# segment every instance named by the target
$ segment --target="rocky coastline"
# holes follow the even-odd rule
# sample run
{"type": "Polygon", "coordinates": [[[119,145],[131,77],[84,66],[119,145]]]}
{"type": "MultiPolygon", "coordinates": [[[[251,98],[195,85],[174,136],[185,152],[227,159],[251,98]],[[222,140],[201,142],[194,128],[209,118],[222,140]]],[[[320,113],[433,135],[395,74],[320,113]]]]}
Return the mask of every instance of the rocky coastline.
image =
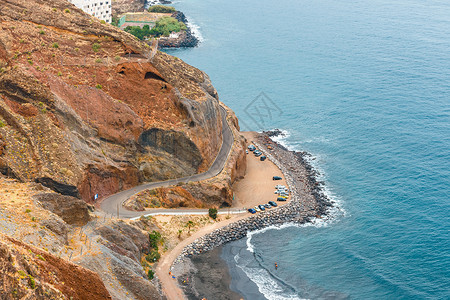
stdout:
{"type": "Polygon", "coordinates": [[[186,259],[210,250],[223,244],[243,238],[251,231],[259,230],[270,226],[286,224],[286,223],[303,224],[314,218],[323,218],[327,216],[328,209],[333,206],[332,201],[323,193],[323,182],[318,181],[317,177],[318,173],[310,164],[306,158],[311,155],[306,152],[302,152],[290,151],[280,144],[274,141],[270,138],[282,133],[279,131],[269,131],[258,134],[257,139],[252,141],[267,157],[270,160],[280,168],[284,175],[291,192],[291,199],[289,203],[283,206],[253,215],[247,218],[233,223],[225,227],[216,230],[198,239],[193,243],[185,247],[173,264],[172,269],[176,269],[176,265],[186,259]]]}
{"type": "Polygon", "coordinates": [[[179,21],[184,23],[186,26],[186,30],[181,32],[177,38],[161,37],[158,41],[158,49],[165,48],[180,48],[195,47],[198,45],[199,41],[192,32],[189,22],[183,12],[177,11],[171,16],[179,21]]]}

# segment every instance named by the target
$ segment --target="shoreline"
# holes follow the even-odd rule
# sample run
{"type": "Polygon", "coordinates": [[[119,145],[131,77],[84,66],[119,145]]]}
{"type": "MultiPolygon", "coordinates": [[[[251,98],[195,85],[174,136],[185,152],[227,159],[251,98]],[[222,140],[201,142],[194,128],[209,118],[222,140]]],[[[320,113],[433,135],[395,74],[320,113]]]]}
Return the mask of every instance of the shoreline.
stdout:
{"type": "MultiPolygon", "coordinates": [[[[304,152],[292,151],[270,138],[283,134],[278,130],[259,133],[254,133],[254,138],[250,141],[268,157],[282,172],[291,193],[291,199],[286,205],[277,207],[270,210],[236,220],[227,225],[214,230],[201,236],[185,246],[169,268],[178,276],[182,276],[186,274],[193,274],[192,270],[185,270],[186,265],[193,265],[192,258],[197,261],[197,256],[202,255],[226,243],[244,238],[250,232],[266,228],[270,226],[279,226],[287,223],[302,224],[310,221],[314,218],[322,218],[327,216],[328,208],[333,206],[331,200],[323,193],[323,182],[317,180],[318,173],[305,158],[311,154],[304,152]]],[[[196,287],[189,284],[178,286],[189,294],[196,287]]],[[[221,294],[235,294],[228,286],[221,289],[221,294]]],[[[207,293],[208,289],[204,288],[203,292],[207,293]]],[[[219,256],[216,260],[221,259],[219,256]]]]}
{"type": "Polygon", "coordinates": [[[287,223],[303,224],[307,222],[312,218],[326,216],[327,208],[332,206],[331,202],[322,190],[323,183],[316,179],[317,173],[314,169],[304,158],[309,153],[301,152],[291,151],[268,137],[267,132],[258,134],[256,139],[251,142],[266,155],[268,159],[274,163],[282,172],[291,192],[291,199],[286,205],[277,207],[267,211],[260,212],[245,219],[238,221],[216,230],[204,236],[185,248],[174,263],[176,263],[186,257],[190,257],[202,253],[227,242],[233,241],[245,237],[249,231],[253,231],[263,229],[269,226],[280,225],[287,223]],[[274,149],[270,150],[266,146],[270,146],[274,149]]]}

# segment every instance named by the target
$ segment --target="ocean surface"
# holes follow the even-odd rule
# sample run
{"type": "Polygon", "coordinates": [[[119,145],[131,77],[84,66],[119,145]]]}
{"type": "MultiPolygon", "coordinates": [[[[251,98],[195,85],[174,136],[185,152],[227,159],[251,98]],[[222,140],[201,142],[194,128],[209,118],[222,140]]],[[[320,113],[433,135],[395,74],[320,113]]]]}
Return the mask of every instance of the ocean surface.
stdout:
{"type": "Polygon", "coordinates": [[[304,227],[286,226],[253,233],[246,239],[225,245],[222,255],[235,274],[242,274],[232,279],[231,288],[248,299],[450,299],[450,8],[450,1],[438,0],[283,0],[279,1],[259,0],[179,0],[173,5],[187,15],[202,41],[198,48],[166,51],[209,73],[222,101],[236,112],[243,130],[283,129],[287,134],[280,141],[292,149],[310,152],[314,157],[312,161],[326,183],[328,195],[338,203],[340,210],[335,210],[330,221],[320,221],[304,227]],[[258,294],[247,294],[247,287],[256,285],[258,294]]]}

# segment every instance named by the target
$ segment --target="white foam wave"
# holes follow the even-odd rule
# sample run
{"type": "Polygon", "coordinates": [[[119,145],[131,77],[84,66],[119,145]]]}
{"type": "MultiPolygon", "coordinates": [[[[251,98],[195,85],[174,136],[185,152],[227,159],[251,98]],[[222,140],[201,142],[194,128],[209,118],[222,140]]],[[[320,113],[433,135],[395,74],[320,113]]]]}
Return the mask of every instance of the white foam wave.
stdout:
{"type": "Polygon", "coordinates": [[[251,243],[252,236],[256,234],[260,234],[265,232],[269,230],[275,230],[273,229],[279,230],[290,227],[297,226],[298,226],[298,224],[292,223],[283,223],[285,224],[277,225],[272,225],[259,230],[251,231],[247,233],[247,241],[246,239],[247,250],[252,253],[254,253],[254,249],[252,244],[251,243]]]}
{"type": "MultiPolygon", "coordinates": [[[[334,192],[331,185],[327,182],[327,178],[326,173],[322,167],[320,162],[325,160],[319,155],[315,155],[311,154],[304,157],[307,162],[318,172],[316,180],[325,182],[325,186],[322,186],[322,191],[324,195],[328,198],[333,205],[333,207],[330,207],[328,213],[328,217],[318,220],[322,220],[326,219],[327,224],[336,219],[340,216],[346,216],[346,212],[343,206],[343,202],[341,198],[334,192]]],[[[289,142],[289,138],[291,134],[288,130],[282,129],[277,129],[282,132],[278,136],[270,138],[277,142],[291,151],[304,151],[301,146],[301,143],[297,143],[293,144],[289,142]]],[[[326,143],[330,142],[329,140],[323,137],[319,137],[305,142],[304,143],[315,141],[320,141],[326,143]]],[[[323,222],[316,222],[317,224],[321,224],[323,222]]]]}
{"type": "Polygon", "coordinates": [[[327,182],[327,175],[320,162],[324,159],[319,155],[313,155],[309,156],[305,156],[305,160],[318,172],[316,180],[326,182],[322,187],[322,191],[325,196],[329,199],[333,206],[329,208],[328,213],[328,218],[332,220],[336,220],[339,216],[346,216],[347,214],[346,210],[344,209],[343,202],[342,198],[333,191],[332,185],[327,182]]]}
{"type": "Polygon", "coordinates": [[[238,265],[241,270],[245,273],[247,277],[257,285],[259,292],[263,294],[267,299],[276,300],[296,300],[301,299],[297,295],[288,292],[284,290],[282,286],[275,280],[271,276],[266,270],[257,268],[252,268],[238,265]]]}
{"type": "Polygon", "coordinates": [[[292,149],[292,145],[289,144],[287,140],[290,136],[291,135],[289,131],[288,130],[280,129],[281,134],[277,135],[278,136],[271,137],[272,140],[280,144],[288,149],[289,150],[295,150],[293,149],[292,149]]]}
{"type": "Polygon", "coordinates": [[[187,22],[188,20],[188,25],[190,28],[193,35],[198,39],[199,43],[201,43],[205,40],[204,39],[201,33],[200,28],[191,17],[187,16],[186,15],[187,22]]]}

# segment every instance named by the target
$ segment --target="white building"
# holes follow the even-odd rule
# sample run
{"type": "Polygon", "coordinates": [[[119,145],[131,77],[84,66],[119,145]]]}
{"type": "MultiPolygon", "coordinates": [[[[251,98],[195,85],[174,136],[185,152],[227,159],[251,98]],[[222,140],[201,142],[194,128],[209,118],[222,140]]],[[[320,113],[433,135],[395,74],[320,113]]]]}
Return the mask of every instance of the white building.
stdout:
{"type": "Polygon", "coordinates": [[[111,23],[112,19],[112,13],[111,4],[112,0],[68,0],[73,4],[87,13],[101,20],[111,23]]]}

